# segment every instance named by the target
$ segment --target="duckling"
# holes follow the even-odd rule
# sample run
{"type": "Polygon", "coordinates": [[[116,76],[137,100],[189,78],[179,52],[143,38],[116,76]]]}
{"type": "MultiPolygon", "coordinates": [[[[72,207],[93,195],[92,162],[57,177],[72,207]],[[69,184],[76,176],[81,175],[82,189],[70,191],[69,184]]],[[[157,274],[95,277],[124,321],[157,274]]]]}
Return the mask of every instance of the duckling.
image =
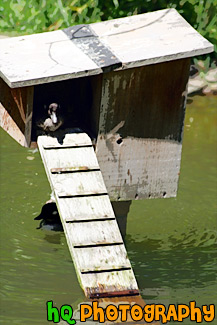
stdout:
{"type": "Polygon", "coordinates": [[[57,208],[56,204],[57,203],[48,201],[42,208],[40,215],[34,218],[34,220],[41,220],[39,227],[36,229],[41,229],[57,231],[63,231],[63,229],[60,218],[57,208]]]}
{"type": "Polygon", "coordinates": [[[56,103],[52,103],[49,105],[48,112],[48,117],[43,121],[41,121],[36,125],[45,131],[48,132],[53,132],[57,130],[63,123],[63,118],[56,112],[60,109],[60,105],[56,103]]]}

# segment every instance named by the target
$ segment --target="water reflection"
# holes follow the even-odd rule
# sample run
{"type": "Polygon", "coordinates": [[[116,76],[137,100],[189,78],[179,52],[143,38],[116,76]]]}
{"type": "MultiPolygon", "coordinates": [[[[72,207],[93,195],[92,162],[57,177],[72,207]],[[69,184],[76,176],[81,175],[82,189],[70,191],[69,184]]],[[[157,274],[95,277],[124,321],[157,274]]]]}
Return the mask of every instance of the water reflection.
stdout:
{"type": "Polygon", "coordinates": [[[64,237],[64,234],[57,233],[53,233],[53,231],[49,231],[47,232],[49,233],[45,234],[44,239],[45,240],[49,243],[54,244],[61,244],[61,238],[62,234],[64,237]]]}

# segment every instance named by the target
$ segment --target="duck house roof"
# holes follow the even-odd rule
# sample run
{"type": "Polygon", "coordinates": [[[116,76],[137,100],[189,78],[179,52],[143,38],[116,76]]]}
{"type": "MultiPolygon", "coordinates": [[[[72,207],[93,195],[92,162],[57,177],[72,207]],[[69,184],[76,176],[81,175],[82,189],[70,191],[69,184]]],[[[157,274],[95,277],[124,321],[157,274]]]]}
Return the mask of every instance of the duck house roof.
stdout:
{"type": "Polygon", "coordinates": [[[10,38],[0,40],[0,75],[11,88],[40,84],[103,73],[113,70],[125,69],[147,65],[205,54],[213,51],[213,45],[204,38],[186,22],[178,12],[174,9],[165,9],[159,11],[86,25],[76,25],[63,30],[10,38]]]}

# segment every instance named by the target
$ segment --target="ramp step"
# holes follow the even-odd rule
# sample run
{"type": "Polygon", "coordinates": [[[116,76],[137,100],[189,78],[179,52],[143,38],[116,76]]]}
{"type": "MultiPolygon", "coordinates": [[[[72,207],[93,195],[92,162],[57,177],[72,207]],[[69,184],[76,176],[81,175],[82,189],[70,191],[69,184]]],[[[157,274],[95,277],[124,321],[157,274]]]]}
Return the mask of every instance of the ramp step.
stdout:
{"type": "Polygon", "coordinates": [[[60,143],[55,137],[43,136],[38,137],[38,145],[46,171],[49,180],[54,194],[70,251],[77,273],[81,285],[87,297],[92,298],[111,296],[130,295],[138,294],[138,288],[117,223],[98,163],[90,138],[85,133],[73,134],[73,133],[62,136],[60,143]]]}
{"type": "Polygon", "coordinates": [[[58,196],[70,196],[98,194],[106,193],[106,191],[101,172],[99,171],[91,171],[87,173],[79,172],[81,173],[58,174],[52,174],[52,178],[53,188],[55,192],[56,192],[58,196]]]}
{"type": "Polygon", "coordinates": [[[45,151],[46,150],[55,149],[61,149],[76,148],[88,147],[92,147],[92,144],[88,144],[82,143],[79,145],[60,145],[62,144],[58,145],[52,145],[44,146],[45,151]]]}
{"type": "Polygon", "coordinates": [[[126,250],[123,243],[120,245],[105,246],[99,247],[95,247],[79,248],[75,249],[75,256],[78,262],[79,267],[82,273],[87,272],[112,270],[116,269],[127,268],[131,268],[131,266],[127,256],[126,250]],[[97,259],[94,257],[97,256],[97,259]]]}
{"type": "Polygon", "coordinates": [[[70,239],[70,243],[74,246],[75,245],[90,245],[107,244],[123,242],[116,220],[103,220],[105,221],[89,222],[71,223],[67,223],[67,233],[70,239]]]}
{"type": "Polygon", "coordinates": [[[85,274],[81,274],[81,279],[84,289],[86,296],[92,299],[96,298],[100,298],[110,296],[121,296],[134,295],[138,294],[138,289],[137,285],[132,269],[130,270],[122,270],[109,272],[95,273],[85,274]]]}
{"type": "Polygon", "coordinates": [[[51,168],[51,173],[53,174],[58,173],[56,174],[64,173],[68,173],[81,172],[98,171],[100,170],[99,167],[93,167],[81,166],[79,167],[72,167],[56,168],[51,168]]]}
{"type": "Polygon", "coordinates": [[[57,137],[47,136],[42,136],[47,138],[46,139],[42,144],[42,147],[46,149],[53,148],[53,147],[58,148],[76,147],[79,146],[91,146],[92,148],[92,144],[91,140],[87,134],[82,132],[78,133],[69,133],[65,134],[58,131],[58,139],[57,137]]]}
{"type": "Polygon", "coordinates": [[[74,221],[91,220],[104,219],[111,218],[115,218],[114,212],[111,208],[111,205],[108,194],[103,194],[105,195],[87,197],[87,196],[61,199],[61,207],[63,212],[62,216],[66,222],[74,221]]]}
{"type": "Polygon", "coordinates": [[[91,168],[99,168],[98,162],[96,156],[91,154],[93,150],[92,145],[91,147],[67,148],[63,148],[59,147],[58,150],[56,147],[52,147],[52,150],[46,150],[46,155],[47,167],[51,169],[60,168],[83,168],[85,167],[90,169],[91,168]],[[72,157],[72,150],[73,152],[73,160],[72,157]],[[64,160],[63,158],[64,155],[64,160]]]}

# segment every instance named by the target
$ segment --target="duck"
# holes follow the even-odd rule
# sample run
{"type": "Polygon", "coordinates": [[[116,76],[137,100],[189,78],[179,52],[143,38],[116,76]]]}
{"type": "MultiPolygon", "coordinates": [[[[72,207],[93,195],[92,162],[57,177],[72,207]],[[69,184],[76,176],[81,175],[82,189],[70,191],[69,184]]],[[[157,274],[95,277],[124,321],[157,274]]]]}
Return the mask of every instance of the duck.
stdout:
{"type": "Polygon", "coordinates": [[[63,229],[59,214],[57,208],[56,204],[57,203],[48,201],[43,206],[41,210],[41,212],[38,216],[33,219],[36,220],[41,220],[39,227],[37,229],[51,230],[56,231],[63,231],[63,229]]]}
{"type": "Polygon", "coordinates": [[[64,121],[62,117],[59,115],[60,105],[57,103],[51,103],[48,108],[47,115],[44,120],[38,122],[37,125],[40,128],[44,131],[47,132],[53,132],[60,128],[64,121]]]}

